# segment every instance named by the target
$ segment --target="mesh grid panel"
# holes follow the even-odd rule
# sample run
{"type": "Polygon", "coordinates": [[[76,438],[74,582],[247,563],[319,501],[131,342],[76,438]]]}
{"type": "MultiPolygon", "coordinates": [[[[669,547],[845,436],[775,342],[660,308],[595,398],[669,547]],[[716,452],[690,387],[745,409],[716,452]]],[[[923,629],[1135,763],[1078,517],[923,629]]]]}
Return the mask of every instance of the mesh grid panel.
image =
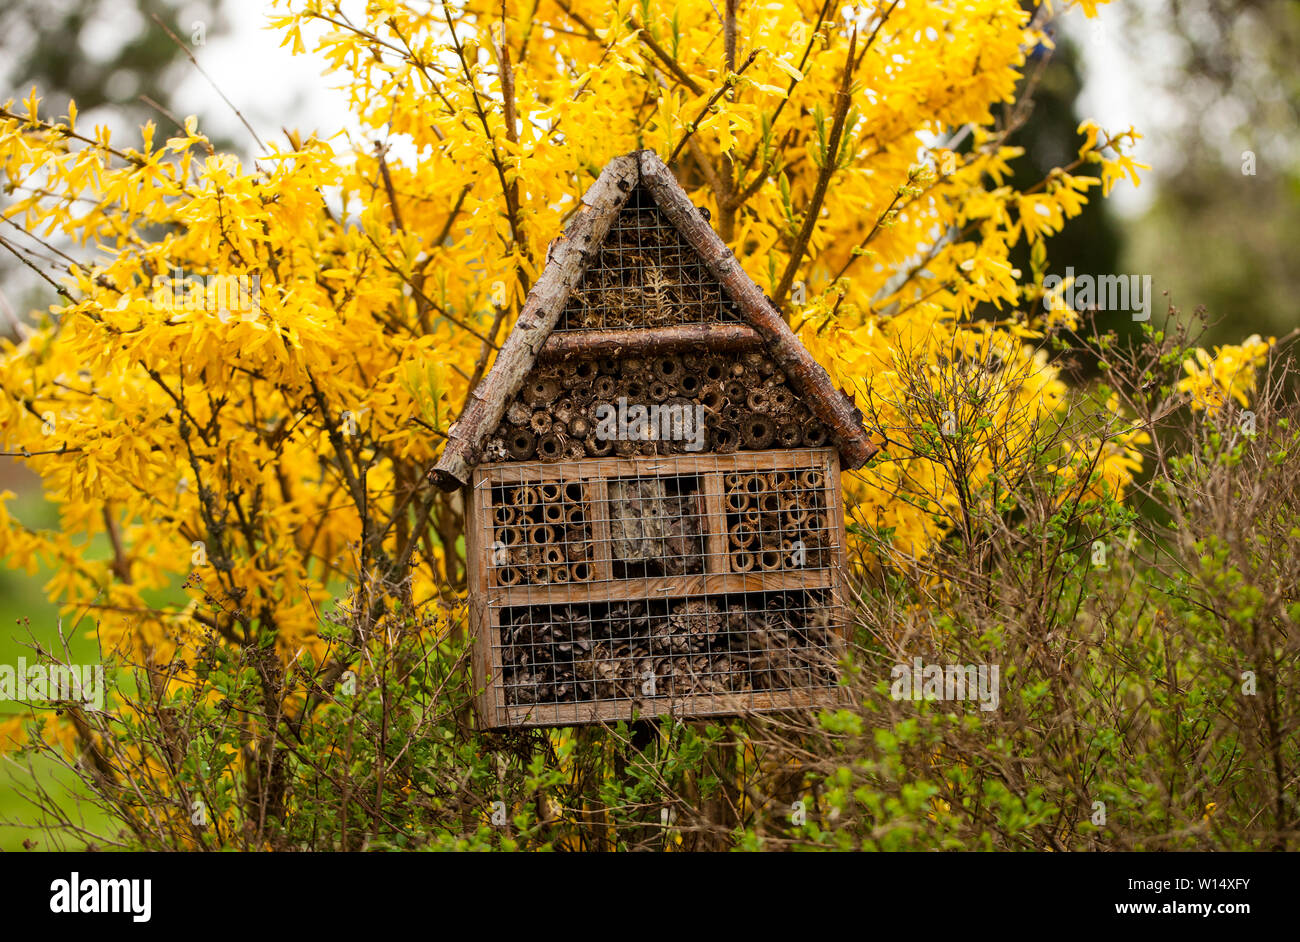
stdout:
{"type": "Polygon", "coordinates": [[[841,532],[826,510],[836,506],[838,460],[831,448],[811,451],[518,463],[481,466],[475,477],[475,512],[485,552],[471,563],[485,570],[480,641],[488,645],[486,696],[502,725],[560,723],[645,715],[726,713],[748,708],[780,708],[793,693],[832,689],[843,623],[837,587],[841,532]]]}
{"type": "Polygon", "coordinates": [[[614,222],[596,258],[592,260],[564,308],[557,329],[561,331],[696,324],[740,323],[740,315],[695,251],[687,245],[644,187],[636,187],[614,222]]]}

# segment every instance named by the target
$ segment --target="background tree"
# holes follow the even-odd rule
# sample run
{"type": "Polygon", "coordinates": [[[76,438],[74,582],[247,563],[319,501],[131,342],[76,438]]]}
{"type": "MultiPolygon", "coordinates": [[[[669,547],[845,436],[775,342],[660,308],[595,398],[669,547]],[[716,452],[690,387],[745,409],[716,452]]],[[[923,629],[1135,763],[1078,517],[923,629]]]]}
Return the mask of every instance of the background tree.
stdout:
{"type": "Polygon", "coordinates": [[[1294,248],[1300,233],[1300,82],[1293,64],[1300,41],[1300,5],[1270,0],[1167,0],[1161,3],[1125,5],[1120,47],[1134,63],[1137,79],[1169,105],[1160,109],[1162,145],[1155,203],[1134,229],[1129,265],[1133,270],[1158,272],[1158,287],[1186,306],[1204,305],[1217,325],[1210,336],[1225,341],[1249,331],[1284,333],[1296,327],[1294,298],[1300,287],[1294,248]],[[1138,54],[1148,38],[1158,34],[1165,52],[1157,64],[1138,54]]]}
{"type": "MultiPolygon", "coordinates": [[[[224,31],[223,0],[210,0],[201,6],[175,0],[139,0],[130,4],[101,0],[63,0],[53,3],[36,0],[11,0],[0,11],[0,85],[24,95],[35,86],[49,100],[75,100],[89,121],[106,121],[116,128],[135,128],[152,119],[171,129],[177,119],[171,115],[190,113],[177,108],[173,99],[178,75],[190,66],[187,55],[224,31]]],[[[18,318],[30,307],[43,307],[55,299],[38,280],[25,276],[11,255],[0,259],[0,329],[12,335],[18,318]]],[[[233,148],[233,142],[217,137],[213,145],[223,149],[233,148]]]]}

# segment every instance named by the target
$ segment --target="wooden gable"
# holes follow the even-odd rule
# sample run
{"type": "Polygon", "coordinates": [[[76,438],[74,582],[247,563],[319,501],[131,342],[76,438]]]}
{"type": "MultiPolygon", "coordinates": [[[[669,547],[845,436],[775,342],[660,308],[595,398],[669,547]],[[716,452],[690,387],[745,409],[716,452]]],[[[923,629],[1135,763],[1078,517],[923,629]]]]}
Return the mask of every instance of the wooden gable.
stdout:
{"type": "MultiPolygon", "coordinates": [[[[844,467],[861,467],[876,451],[849,396],[835,389],[829,378],[801,344],[655,154],[645,150],[614,159],[583,198],[584,206],[549,252],[549,260],[490,371],[469,398],[434,471],[445,488],[465,485],[493,436],[500,438],[506,413],[542,365],[594,360],[598,356],[626,358],[687,351],[700,355],[733,352],[759,356],[777,372],[838,450],[844,467]]],[[[578,457],[568,450],[544,458],[578,457]]]]}

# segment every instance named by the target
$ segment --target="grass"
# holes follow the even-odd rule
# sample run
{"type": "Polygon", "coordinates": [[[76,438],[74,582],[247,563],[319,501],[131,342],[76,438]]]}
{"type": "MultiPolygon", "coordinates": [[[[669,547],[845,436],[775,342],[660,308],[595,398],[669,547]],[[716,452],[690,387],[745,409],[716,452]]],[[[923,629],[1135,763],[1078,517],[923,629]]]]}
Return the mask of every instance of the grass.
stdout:
{"type": "MultiPolygon", "coordinates": [[[[21,850],[25,845],[41,850],[56,849],[39,827],[39,812],[18,793],[21,785],[30,790],[34,775],[50,793],[59,796],[66,814],[95,831],[105,820],[73,790],[77,779],[49,758],[0,754],[0,850],[21,850]]],[[[54,573],[43,566],[33,577],[16,570],[0,570],[0,664],[15,666],[21,656],[33,661],[32,642],[37,641],[51,650],[60,649],[58,608],[46,598],[42,588],[54,573]]],[[[23,493],[11,504],[15,517],[34,527],[49,527],[57,524],[56,509],[35,492],[23,493]]],[[[77,632],[64,631],[75,663],[92,664],[98,662],[99,656],[90,620],[83,620],[77,632]]],[[[27,712],[19,703],[0,701],[0,719],[27,712]]]]}

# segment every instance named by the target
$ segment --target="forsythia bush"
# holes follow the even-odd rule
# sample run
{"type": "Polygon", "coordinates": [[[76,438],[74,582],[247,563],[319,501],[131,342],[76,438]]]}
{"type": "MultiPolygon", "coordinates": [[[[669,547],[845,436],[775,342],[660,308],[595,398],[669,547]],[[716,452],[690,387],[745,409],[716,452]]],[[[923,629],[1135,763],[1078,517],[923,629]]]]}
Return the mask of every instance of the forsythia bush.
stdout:
{"type": "MultiPolygon", "coordinates": [[[[642,147],[659,152],[837,383],[853,393],[886,444],[885,456],[846,481],[865,574],[924,557],[970,518],[970,495],[1008,512],[989,485],[1001,476],[1044,468],[1091,500],[1116,500],[1134,484],[1149,437],[1116,397],[1100,397],[1087,423],[1059,419],[1072,395],[1047,358],[1047,341],[1080,318],[1044,304],[1045,239],[1121,178],[1138,183],[1134,131],[1081,126],[1077,159],[1022,191],[1007,185],[1016,124],[995,117],[1023,91],[1027,53],[1050,43],[1037,13],[1015,0],[870,3],[544,0],[532,3],[281,0],[270,19],[296,54],[312,49],[351,98],[352,136],[255,138],[253,160],[215,152],[192,118],[169,136],[150,125],[126,142],[32,96],[0,110],[4,217],[47,245],[58,271],[21,253],[60,296],[34,330],[0,350],[0,419],[5,447],[39,474],[60,518],[52,530],[29,528],[0,502],[0,552],[11,566],[55,573],[46,590],[71,617],[91,613],[104,657],[138,672],[116,692],[112,722],[71,708],[32,727],[65,746],[139,844],[273,846],[403,844],[411,820],[456,813],[439,843],[492,842],[490,797],[512,789],[527,806],[515,843],[563,816],[546,789],[577,784],[601,795],[603,823],[582,822],[594,844],[616,832],[619,808],[640,807],[639,744],[594,733],[478,739],[463,705],[463,523],[459,499],[430,487],[426,475],[465,396],[483,376],[579,196],[611,157],[642,147]],[[952,403],[959,427],[985,436],[959,466],[937,454],[918,412],[927,398],[952,403]],[[1007,259],[1017,245],[1029,245],[1033,270],[1016,270],[1007,259]],[[1038,437],[1047,424],[1061,432],[1044,466],[1038,437]],[[982,394],[952,399],[953,387],[992,376],[982,394]],[[330,799],[348,773],[372,785],[330,799]],[[370,734],[365,758],[352,736],[356,722],[370,734]],[[394,718],[394,701],[420,704],[394,718]]],[[[1188,355],[1184,395],[1214,409],[1249,395],[1268,343],[1188,355]]],[[[763,760],[738,728],[707,726],[664,733],[684,776],[700,754],[724,741],[728,758],[693,794],[722,808],[728,775],[763,760]]],[[[0,731],[15,746],[31,722],[18,717],[0,731]]]]}

